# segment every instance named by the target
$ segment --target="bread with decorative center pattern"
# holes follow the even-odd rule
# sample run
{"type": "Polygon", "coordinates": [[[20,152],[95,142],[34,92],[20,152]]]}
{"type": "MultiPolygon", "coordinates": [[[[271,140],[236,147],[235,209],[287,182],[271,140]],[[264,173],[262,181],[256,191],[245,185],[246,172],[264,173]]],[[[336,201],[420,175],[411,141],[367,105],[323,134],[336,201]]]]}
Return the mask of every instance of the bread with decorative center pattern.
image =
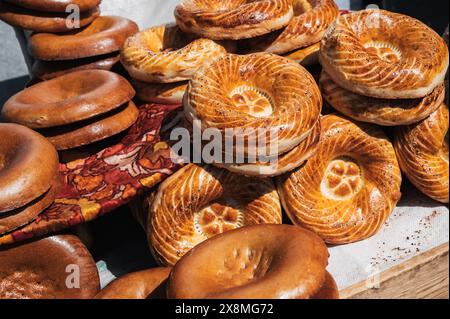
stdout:
{"type": "Polygon", "coordinates": [[[395,207],[401,196],[400,189],[402,180],[400,170],[393,146],[381,130],[374,126],[366,124],[358,124],[335,115],[323,116],[321,121],[322,127],[321,140],[317,151],[301,168],[285,176],[277,178],[279,193],[282,200],[282,204],[289,217],[294,224],[301,225],[315,232],[330,244],[345,244],[365,239],[375,234],[388,218],[395,207]]]}

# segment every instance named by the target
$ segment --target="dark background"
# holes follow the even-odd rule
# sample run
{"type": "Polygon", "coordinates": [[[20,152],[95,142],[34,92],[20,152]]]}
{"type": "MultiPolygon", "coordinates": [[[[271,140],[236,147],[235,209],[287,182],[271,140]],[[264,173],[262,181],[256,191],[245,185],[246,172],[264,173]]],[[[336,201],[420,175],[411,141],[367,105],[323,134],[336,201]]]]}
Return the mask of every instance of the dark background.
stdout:
{"type": "Polygon", "coordinates": [[[364,0],[362,1],[352,1],[352,9],[357,10],[365,7],[370,4],[376,4],[381,8],[391,11],[400,13],[415,17],[435,29],[439,34],[443,34],[449,23],[449,0],[395,0],[382,0],[376,1],[370,0],[368,1],[364,0]]]}

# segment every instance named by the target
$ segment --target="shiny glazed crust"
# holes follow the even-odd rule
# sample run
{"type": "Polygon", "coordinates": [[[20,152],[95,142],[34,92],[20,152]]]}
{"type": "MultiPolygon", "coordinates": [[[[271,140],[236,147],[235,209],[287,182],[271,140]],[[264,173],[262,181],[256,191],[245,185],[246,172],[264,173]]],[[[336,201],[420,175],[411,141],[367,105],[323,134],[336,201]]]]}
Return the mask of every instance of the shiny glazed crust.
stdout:
{"type": "MultiPolygon", "coordinates": [[[[53,203],[57,193],[59,186],[57,181],[55,181],[48,191],[39,197],[28,204],[22,207],[12,211],[10,211],[5,214],[0,214],[0,236],[11,232],[33,221],[47,208],[53,203]]],[[[59,179],[59,176],[55,177],[59,179]]]]}
{"type": "Polygon", "coordinates": [[[333,0],[293,0],[294,12],[294,17],[286,27],[281,31],[262,37],[256,41],[255,45],[265,52],[280,54],[284,54],[297,49],[307,47],[320,42],[327,29],[339,15],[339,9],[333,0]]]}
{"type": "Polygon", "coordinates": [[[90,25],[78,31],[66,34],[39,33],[31,35],[28,45],[28,49],[31,55],[40,60],[53,61],[78,59],[112,53],[121,50],[126,39],[134,34],[139,30],[137,24],[130,20],[116,16],[101,16],[93,21],[90,25]]]}
{"type": "Polygon", "coordinates": [[[23,126],[12,124],[0,123],[0,218],[3,213],[7,213],[12,210],[25,206],[48,191],[55,181],[58,171],[58,156],[54,147],[41,135],[23,126]]]}
{"type": "Polygon", "coordinates": [[[281,28],[287,25],[293,16],[293,8],[290,0],[227,0],[223,1],[209,0],[184,0],[175,8],[175,16],[178,26],[185,32],[196,34],[210,39],[219,40],[230,39],[234,40],[250,38],[262,35],[281,28]]]}
{"type": "MultiPolygon", "coordinates": [[[[38,32],[43,32],[56,33],[72,31],[75,29],[68,26],[67,21],[68,13],[50,13],[31,10],[8,4],[0,0],[0,19],[9,24],[15,27],[18,27],[27,30],[38,32]]],[[[81,13],[79,21],[79,27],[81,28],[93,22],[100,14],[100,9],[96,7],[92,9],[81,13]]]]}
{"type": "Polygon", "coordinates": [[[375,127],[365,124],[357,124],[332,114],[321,118],[322,132],[318,150],[300,169],[277,179],[279,192],[283,206],[292,222],[312,230],[330,244],[343,244],[362,240],[375,234],[389,216],[400,198],[401,174],[393,147],[382,131],[375,127]]]}
{"type": "Polygon", "coordinates": [[[129,102],[120,107],[115,110],[89,120],[76,123],[68,126],[58,127],[42,130],[41,133],[54,145],[57,150],[67,150],[94,143],[123,132],[129,128],[135,123],[139,113],[139,111],[134,102],[130,101],[129,102]]]}
{"type": "Polygon", "coordinates": [[[108,55],[104,55],[99,57],[94,57],[83,59],[60,61],[49,61],[35,60],[32,67],[32,72],[33,76],[43,81],[47,81],[60,76],[77,71],[86,70],[105,70],[109,71],[120,62],[120,55],[117,53],[113,53],[108,55]]]}
{"type": "Polygon", "coordinates": [[[278,195],[271,179],[263,179],[249,178],[231,174],[226,171],[209,166],[202,167],[194,164],[189,164],[163,182],[157,192],[150,208],[147,231],[150,245],[157,260],[163,265],[172,266],[185,254],[191,249],[205,240],[216,235],[242,226],[266,223],[281,224],[281,208],[278,195]]]}
{"type": "Polygon", "coordinates": [[[309,66],[314,65],[319,63],[318,56],[319,56],[320,46],[320,42],[310,46],[297,50],[291,52],[284,55],[283,56],[287,58],[291,59],[304,66],[309,66]]]}
{"type": "Polygon", "coordinates": [[[121,62],[133,78],[146,82],[155,83],[170,83],[188,80],[196,73],[198,69],[213,60],[221,56],[226,54],[226,49],[212,40],[204,39],[198,39],[190,35],[181,32],[177,26],[169,24],[150,28],[146,30],[142,31],[127,39],[121,53],[121,62]]]}
{"type": "Polygon", "coordinates": [[[101,70],[86,70],[75,72],[47,81],[36,84],[16,94],[7,101],[2,109],[1,116],[4,120],[24,125],[34,129],[54,127],[73,123],[95,117],[117,108],[126,103],[134,97],[135,91],[125,78],[113,72],[101,70]]]}
{"type": "Polygon", "coordinates": [[[327,274],[325,269],[327,265],[328,251],[322,240],[311,232],[299,227],[287,225],[259,225],[245,227],[222,234],[201,244],[187,254],[175,266],[169,279],[168,297],[176,299],[301,299],[313,297],[321,288],[326,280],[327,274]]]}
{"type": "Polygon", "coordinates": [[[435,88],[443,82],[449,63],[448,49],[443,39],[431,29],[419,21],[410,17],[377,9],[370,9],[340,16],[327,31],[323,39],[319,58],[324,69],[339,86],[358,94],[381,98],[405,98],[421,98],[431,93],[435,88]]]}
{"type": "Polygon", "coordinates": [[[79,8],[80,12],[86,11],[98,6],[102,0],[3,0],[5,1],[22,7],[39,11],[52,12],[58,12],[65,13],[67,6],[71,5],[75,5],[79,8]]]}
{"type": "Polygon", "coordinates": [[[165,299],[166,295],[166,290],[167,280],[171,271],[171,268],[154,268],[146,270],[127,274],[115,280],[96,295],[95,299],[165,299]]]}
{"type": "Polygon", "coordinates": [[[402,171],[415,186],[422,192],[433,199],[443,203],[449,203],[449,150],[448,146],[449,140],[448,130],[449,126],[449,114],[448,107],[443,103],[430,117],[417,124],[409,126],[397,128],[395,136],[394,145],[402,171]]]}
{"type": "Polygon", "coordinates": [[[332,276],[328,271],[326,274],[326,278],[321,288],[318,293],[311,298],[314,299],[319,299],[323,300],[328,299],[339,299],[339,292],[338,287],[336,282],[332,276]]]}

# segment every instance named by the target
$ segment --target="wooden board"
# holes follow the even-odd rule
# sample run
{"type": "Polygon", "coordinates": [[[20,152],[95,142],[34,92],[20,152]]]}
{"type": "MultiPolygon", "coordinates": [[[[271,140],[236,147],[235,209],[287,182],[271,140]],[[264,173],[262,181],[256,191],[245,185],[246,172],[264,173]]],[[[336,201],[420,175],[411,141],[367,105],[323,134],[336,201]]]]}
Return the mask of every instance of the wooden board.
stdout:
{"type": "Polygon", "coordinates": [[[449,242],[412,258],[381,273],[375,278],[370,278],[366,281],[357,284],[345,289],[340,292],[342,299],[406,299],[411,298],[420,299],[449,298],[449,242]]]}

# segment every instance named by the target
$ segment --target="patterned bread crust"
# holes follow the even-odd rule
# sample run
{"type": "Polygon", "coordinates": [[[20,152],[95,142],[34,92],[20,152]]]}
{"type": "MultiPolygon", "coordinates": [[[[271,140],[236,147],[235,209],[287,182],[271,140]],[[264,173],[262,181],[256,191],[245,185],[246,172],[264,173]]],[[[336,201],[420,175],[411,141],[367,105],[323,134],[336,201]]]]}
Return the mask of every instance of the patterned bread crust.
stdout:
{"type": "MultiPolygon", "coordinates": [[[[201,120],[202,129],[213,128],[220,130],[225,137],[226,129],[256,130],[262,129],[277,131],[277,136],[269,136],[266,140],[266,145],[257,145],[261,148],[266,147],[267,155],[276,155],[285,153],[291,150],[308,136],[318,121],[322,105],[322,98],[318,87],[313,77],[301,66],[289,59],[266,53],[260,53],[243,56],[229,54],[217,60],[207,67],[201,69],[191,81],[188,86],[184,101],[184,107],[187,119],[191,122],[201,120]]],[[[246,149],[235,152],[248,152],[246,149]]]]}
{"type": "Polygon", "coordinates": [[[403,15],[376,9],[370,9],[340,16],[327,31],[323,39],[319,59],[325,70],[338,85],[355,93],[380,98],[421,98],[431,93],[435,88],[443,82],[449,61],[448,49],[443,39],[430,28],[418,20],[403,15]]]}
{"type": "Polygon", "coordinates": [[[375,234],[392,212],[401,196],[400,189],[402,178],[393,146],[381,130],[373,126],[365,124],[357,124],[343,118],[333,115],[329,115],[322,118],[322,135],[317,152],[298,170],[277,179],[279,192],[283,206],[294,224],[301,225],[314,231],[328,243],[333,244],[345,244],[365,239],[375,234]]]}
{"type": "Polygon", "coordinates": [[[184,0],[175,8],[175,17],[178,25],[184,32],[193,33],[211,39],[217,40],[230,39],[234,40],[250,38],[266,34],[279,29],[287,25],[293,17],[293,8],[291,0],[224,0],[220,1],[212,0],[184,0]]]}
{"type": "Polygon", "coordinates": [[[394,143],[394,145],[402,171],[415,186],[422,192],[428,196],[440,202],[449,203],[449,153],[448,142],[449,114],[448,107],[443,103],[430,117],[417,124],[409,126],[397,128],[394,143]]]}
{"type": "Polygon", "coordinates": [[[161,25],[142,31],[127,39],[121,53],[121,62],[133,78],[146,82],[153,83],[170,83],[188,80],[196,73],[198,69],[213,60],[227,53],[225,48],[213,41],[208,39],[198,39],[192,36],[181,32],[177,26],[173,25],[161,25]]]}
{"type": "Polygon", "coordinates": [[[276,189],[271,179],[265,179],[249,178],[231,174],[226,171],[209,166],[202,167],[193,164],[189,164],[162,183],[157,192],[150,208],[147,231],[150,245],[157,260],[164,265],[174,265],[184,254],[203,241],[220,233],[247,225],[264,224],[281,224],[281,206],[276,189]]]}
{"type": "Polygon", "coordinates": [[[339,15],[339,10],[334,0],[293,0],[295,16],[287,26],[281,33],[269,36],[269,41],[263,51],[278,54],[284,54],[299,48],[303,48],[320,42],[327,29],[339,15]],[[270,37],[276,36],[273,40],[270,37]]]}

